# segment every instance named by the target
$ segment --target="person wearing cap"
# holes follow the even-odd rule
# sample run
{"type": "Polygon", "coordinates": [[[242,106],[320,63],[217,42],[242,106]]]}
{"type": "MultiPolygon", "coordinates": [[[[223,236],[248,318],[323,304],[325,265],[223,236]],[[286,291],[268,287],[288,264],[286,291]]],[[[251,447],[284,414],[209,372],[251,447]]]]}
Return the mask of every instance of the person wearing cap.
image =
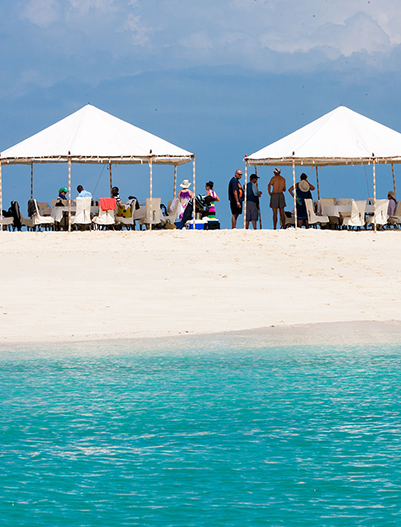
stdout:
{"type": "MultiPolygon", "coordinates": [[[[295,184],[296,201],[297,213],[297,223],[298,227],[302,227],[304,224],[307,229],[308,227],[308,219],[306,207],[305,203],[305,199],[312,199],[311,191],[316,189],[313,185],[307,181],[307,175],[303,172],[300,177],[300,182],[295,184]]],[[[294,186],[291,186],[288,190],[292,197],[294,197],[294,186]]]]}
{"type": "Polygon", "coordinates": [[[67,200],[67,198],[66,194],[68,193],[68,189],[65,187],[61,187],[59,190],[58,199],[65,200],[67,200]]]}
{"type": "Polygon", "coordinates": [[[276,229],[277,227],[277,220],[278,212],[279,210],[281,228],[285,228],[285,216],[284,209],[286,205],[284,194],[286,187],[286,183],[285,178],[281,174],[281,170],[278,168],[274,168],[274,175],[271,179],[268,185],[268,192],[270,196],[270,208],[272,208],[273,214],[273,228],[276,229]]]}
{"type": "Polygon", "coordinates": [[[242,204],[244,199],[244,195],[242,186],[239,180],[241,179],[242,175],[242,171],[238,168],[229,183],[228,191],[228,195],[230,203],[230,207],[232,214],[232,229],[235,229],[238,217],[242,212],[242,204]]]}
{"type": "Polygon", "coordinates": [[[188,205],[190,198],[191,200],[194,196],[193,192],[189,189],[189,188],[191,184],[187,179],[184,179],[180,185],[181,189],[178,193],[178,198],[180,203],[179,212],[178,216],[181,221],[184,213],[184,212],[188,205]]]}
{"type": "Polygon", "coordinates": [[[396,199],[396,195],[394,191],[389,191],[388,194],[388,199],[389,201],[388,206],[388,210],[387,212],[388,216],[395,216],[396,207],[397,203],[396,199]]]}
{"type": "Polygon", "coordinates": [[[253,229],[257,229],[257,223],[259,216],[259,198],[263,193],[257,189],[257,180],[260,178],[255,174],[250,174],[250,180],[247,184],[246,214],[246,229],[250,228],[249,227],[249,223],[252,221],[253,229]]]}

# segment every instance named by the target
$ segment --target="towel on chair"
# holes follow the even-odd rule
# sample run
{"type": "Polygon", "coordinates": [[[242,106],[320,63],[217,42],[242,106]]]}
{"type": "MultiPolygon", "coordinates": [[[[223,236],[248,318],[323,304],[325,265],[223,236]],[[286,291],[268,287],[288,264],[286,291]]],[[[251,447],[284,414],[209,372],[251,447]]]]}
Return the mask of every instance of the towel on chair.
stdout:
{"type": "Polygon", "coordinates": [[[99,205],[102,211],[113,210],[117,209],[116,208],[116,199],[114,198],[100,198],[99,201],[99,205]]]}

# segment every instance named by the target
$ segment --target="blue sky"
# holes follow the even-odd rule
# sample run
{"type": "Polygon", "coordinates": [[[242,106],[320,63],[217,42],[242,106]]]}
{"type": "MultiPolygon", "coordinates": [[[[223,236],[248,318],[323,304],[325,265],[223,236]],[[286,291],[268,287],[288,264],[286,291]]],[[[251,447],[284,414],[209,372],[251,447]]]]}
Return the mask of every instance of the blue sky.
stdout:
{"type": "MultiPolygon", "coordinates": [[[[221,199],[217,210],[223,225],[228,228],[230,215],[227,199],[227,184],[235,169],[243,166],[243,157],[282,137],[342,104],[401,132],[400,82],[401,36],[401,10],[396,0],[325,0],[231,0],[194,2],[178,0],[166,2],[151,0],[3,0],[1,15],[0,150],[5,149],[89,103],[195,153],[198,190],[211,178],[221,199]]],[[[321,169],[321,196],[365,198],[372,194],[371,169],[321,169]]],[[[4,209],[13,198],[19,201],[24,212],[30,189],[30,167],[5,167],[3,171],[4,209]]],[[[58,187],[66,183],[67,170],[65,165],[37,166],[35,170],[35,196],[40,202],[55,198],[58,187]]],[[[115,184],[119,185],[123,199],[132,193],[144,200],[148,194],[147,167],[115,167],[113,171],[115,184]]],[[[107,172],[100,167],[73,166],[73,184],[81,183],[99,197],[107,194],[107,172]]],[[[172,196],[173,169],[157,168],[155,172],[155,192],[166,203],[172,196]]],[[[272,169],[260,170],[264,226],[271,227],[266,188],[272,169]]],[[[383,197],[391,186],[391,168],[383,167],[378,170],[378,197],[383,197]]],[[[178,169],[178,178],[191,178],[190,165],[178,169]]],[[[282,171],[291,184],[291,168],[282,171]]],[[[401,181],[396,167],[397,183],[401,181]]]]}

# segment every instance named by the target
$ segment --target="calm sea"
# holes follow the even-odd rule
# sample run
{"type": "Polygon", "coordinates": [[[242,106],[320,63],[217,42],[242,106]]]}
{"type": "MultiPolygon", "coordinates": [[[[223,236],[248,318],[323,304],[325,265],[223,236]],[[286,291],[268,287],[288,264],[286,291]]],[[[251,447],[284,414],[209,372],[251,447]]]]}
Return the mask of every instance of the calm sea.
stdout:
{"type": "Polygon", "coordinates": [[[146,349],[133,344],[85,344],[68,347],[7,350],[0,351],[0,525],[17,527],[102,526],[313,526],[401,526],[401,346],[386,345],[342,347],[269,347],[260,342],[237,346],[234,341],[220,338],[187,340],[146,349]]]}

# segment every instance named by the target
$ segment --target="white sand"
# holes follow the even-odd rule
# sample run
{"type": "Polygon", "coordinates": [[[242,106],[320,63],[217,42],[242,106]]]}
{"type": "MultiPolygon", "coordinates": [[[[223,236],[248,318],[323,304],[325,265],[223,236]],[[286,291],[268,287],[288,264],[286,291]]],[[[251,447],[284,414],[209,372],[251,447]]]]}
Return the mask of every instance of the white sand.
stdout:
{"type": "Polygon", "coordinates": [[[275,327],[333,322],[368,321],[388,321],[399,330],[401,318],[401,232],[342,232],[292,229],[285,231],[193,231],[33,233],[0,232],[1,273],[0,322],[0,343],[57,342],[104,339],[156,337],[275,327]]]}

